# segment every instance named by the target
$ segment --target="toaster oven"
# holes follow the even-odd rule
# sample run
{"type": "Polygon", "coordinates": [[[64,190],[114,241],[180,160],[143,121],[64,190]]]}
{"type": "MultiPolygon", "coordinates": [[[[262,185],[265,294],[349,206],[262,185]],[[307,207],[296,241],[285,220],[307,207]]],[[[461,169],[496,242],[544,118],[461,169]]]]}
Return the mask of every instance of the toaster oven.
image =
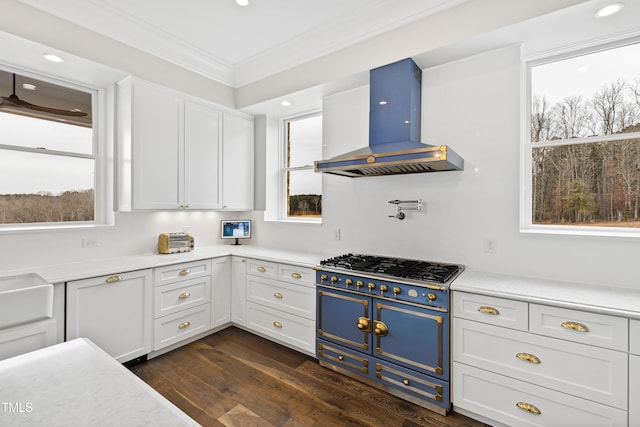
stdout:
{"type": "Polygon", "coordinates": [[[162,254],[168,254],[186,252],[192,251],[194,248],[194,239],[192,235],[182,232],[177,232],[173,233],[163,233],[158,236],[158,252],[162,254]]]}

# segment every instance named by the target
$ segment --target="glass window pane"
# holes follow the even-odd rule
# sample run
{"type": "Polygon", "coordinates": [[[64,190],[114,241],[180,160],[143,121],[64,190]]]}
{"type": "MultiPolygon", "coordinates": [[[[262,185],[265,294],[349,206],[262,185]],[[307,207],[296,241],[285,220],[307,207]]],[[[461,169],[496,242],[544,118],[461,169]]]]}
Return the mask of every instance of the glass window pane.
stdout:
{"type": "Polygon", "coordinates": [[[532,208],[534,224],[574,225],[606,227],[629,227],[640,228],[640,139],[630,139],[618,141],[601,142],[544,147],[534,147],[532,151],[532,177],[533,193],[532,208]]]}
{"type": "Polygon", "coordinates": [[[0,110],[0,129],[2,129],[2,144],[33,148],[43,148],[51,150],[64,151],[92,155],[93,149],[92,128],[73,125],[46,120],[37,119],[13,114],[5,113],[0,110]]]}
{"type": "Polygon", "coordinates": [[[318,115],[290,121],[289,124],[289,150],[288,167],[298,167],[308,165],[313,165],[315,160],[322,158],[322,116],[318,115]]]}
{"type": "Polygon", "coordinates": [[[43,154],[0,150],[0,224],[21,223],[79,221],[93,221],[94,217],[95,163],[93,159],[83,159],[43,154]]]}
{"type": "Polygon", "coordinates": [[[287,172],[288,184],[287,213],[288,217],[320,218],[322,211],[322,175],[311,170],[298,170],[287,172]]]}

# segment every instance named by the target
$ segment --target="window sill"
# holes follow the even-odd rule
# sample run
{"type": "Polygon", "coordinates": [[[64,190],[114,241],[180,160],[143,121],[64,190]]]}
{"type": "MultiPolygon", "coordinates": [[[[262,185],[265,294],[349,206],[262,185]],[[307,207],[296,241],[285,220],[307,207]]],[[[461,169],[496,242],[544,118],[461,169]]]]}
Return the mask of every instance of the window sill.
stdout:
{"type": "Polygon", "coordinates": [[[303,224],[322,225],[322,219],[294,219],[290,218],[282,219],[266,219],[265,217],[265,222],[284,223],[299,224],[303,224]]]}
{"type": "Polygon", "coordinates": [[[520,227],[520,233],[526,235],[552,235],[556,236],[608,238],[627,238],[636,239],[640,238],[640,229],[636,228],[626,228],[622,227],[618,228],[610,227],[569,226],[539,225],[532,224],[520,227]]]}

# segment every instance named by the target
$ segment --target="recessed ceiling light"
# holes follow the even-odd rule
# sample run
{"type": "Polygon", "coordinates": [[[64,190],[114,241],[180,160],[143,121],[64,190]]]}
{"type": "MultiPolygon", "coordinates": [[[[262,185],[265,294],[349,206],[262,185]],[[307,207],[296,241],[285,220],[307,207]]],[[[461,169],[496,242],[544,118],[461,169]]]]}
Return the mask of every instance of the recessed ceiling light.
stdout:
{"type": "Polygon", "coordinates": [[[235,0],[238,5],[241,6],[247,6],[249,4],[249,0],[235,0]]]}
{"type": "Polygon", "coordinates": [[[22,87],[27,90],[32,90],[32,91],[36,89],[36,86],[32,84],[27,83],[23,83],[25,84],[22,84],[22,87]]]}
{"type": "Polygon", "coordinates": [[[56,55],[47,53],[42,55],[44,56],[43,57],[51,62],[60,63],[65,61],[60,57],[56,55]]]}
{"type": "Polygon", "coordinates": [[[285,100],[280,103],[281,105],[287,107],[285,106],[289,106],[292,104],[288,101],[285,100]]]}
{"type": "Polygon", "coordinates": [[[619,3],[610,4],[606,6],[600,8],[596,11],[595,16],[597,18],[601,18],[610,16],[618,12],[624,7],[624,3],[619,2],[619,3]]]}

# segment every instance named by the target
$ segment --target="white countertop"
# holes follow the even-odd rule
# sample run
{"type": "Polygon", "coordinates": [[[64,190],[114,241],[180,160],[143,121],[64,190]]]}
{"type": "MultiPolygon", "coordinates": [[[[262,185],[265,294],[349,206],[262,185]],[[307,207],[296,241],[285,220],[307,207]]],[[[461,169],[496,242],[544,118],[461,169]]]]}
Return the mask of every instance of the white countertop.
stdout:
{"type": "Polygon", "coordinates": [[[12,358],[0,361],[0,426],[45,426],[49,427],[98,426],[159,427],[198,426],[196,422],[87,339],[77,339],[12,358]]]}
{"type": "Polygon", "coordinates": [[[637,319],[640,319],[640,289],[634,289],[595,285],[506,275],[478,271],[467,269],[451,284],[451,290],[468,292],[550,305],[637,319]]]}
{"type": "Polygon", "coordinates": [[[0,276],[9,276],[26,273],[35,273],[39,275],[49,283],[57,283],[124,272],[156,267],[229,255],[236,255],[246,257],[253,257],[275,262],[280,262],[309,267],[319,264],[320,260],[328,257],[327,255],[290,251],[245,245],[219,245],[213,246],[197,247],[194,251],[180,254],[163,254],[153,253],[116,257],[46,266],[40,266],[27,269],[0,271],[0,276]]]}

